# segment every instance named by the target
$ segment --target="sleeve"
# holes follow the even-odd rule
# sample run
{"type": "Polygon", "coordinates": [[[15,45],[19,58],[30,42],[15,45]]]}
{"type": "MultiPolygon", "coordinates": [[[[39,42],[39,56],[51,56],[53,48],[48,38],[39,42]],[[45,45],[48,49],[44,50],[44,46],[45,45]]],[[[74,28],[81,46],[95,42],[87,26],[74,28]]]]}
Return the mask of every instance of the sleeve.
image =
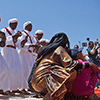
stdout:
{"type": "Polygon", "coordinates": [[[7,31],[5,31],[7,30],[3,28],[3,29],[0,30],[5,33],[6,37],[9,36],[7,31]]]}
{"type": "Polygon", "coordinates": [[[28,51],[29,44],[25,43],[25,45],[22,49],[21,45],[21,40],[22,42],[25,38],[27,36],[23,34],[22,36],[18,38],[16,45],[19,50],[21,49],[26,50],[24,51],[28,51]]]}

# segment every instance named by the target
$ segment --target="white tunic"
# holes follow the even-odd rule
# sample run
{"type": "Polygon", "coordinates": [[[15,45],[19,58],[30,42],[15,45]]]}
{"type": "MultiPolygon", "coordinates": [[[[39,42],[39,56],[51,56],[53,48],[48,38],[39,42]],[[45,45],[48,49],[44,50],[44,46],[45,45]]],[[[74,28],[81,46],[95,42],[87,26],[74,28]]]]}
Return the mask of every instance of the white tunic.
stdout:
{"type": "Polygon", "coordinates": [[[6,62],[5,61],[2,55],[0,53],[0,89],[3,89],[4,93],[5,92],[8,90],[10,90],[10,74],[9,69],[6,62]]]}
{"type": "MultiPolygon", "coordinates": [[[[28,48],[31,43],[29,36],[28,39],[27,43],[25,43],[25,45],[22,49],[20,45],[19,46],[17,45],[19,48],[17,49],[19,49],[18,53],[19,53],[21,63],[22,69],[22,78],[23,76],[22,81],[21,87],[24,88],[28,88],[28,78],[29,76],[34,63],[37,56],[35,56],[31,53],[28,51],[28,48]]],[[[36,43],[37,42],[35,38],[34,38],[32,34],[30,34],[30,32],[26,30],[25,30],[29,35],[31,37],[32,43],[36,43]]],[[[27,36],[25,32],[22,32],[22,36],[20,38],[19,36],[19,41],[20,41],[24,40],[26,36],[27,36]]],[[[33,50],[33,48],[30,49],[33,50]]]]}
{"type": "MultiPolygon", "coordinates": [[[[4,27],[1,31],[5,33],[6,37],[10,35],[9,34],[5,28],[4,27]]],[[[16,33],[16,31],[11,29],[12,28],[8,27],[7,28],[11,33],[12,35],[16,33]]]]}
{"type": "MultiPolygon", "coordinates": [[[[10,70],[10,89],[12,90],[16,90],[17,88],[21,88],[21,82],[20,84],[22,76],[21,73],[21,66],[18,53],[16,49],[9,47],[5,47],[7,46],[3,47],[3,50],[2,48],[1,53],[5,60],[10,70]]],[[[8,34],[5,30],[4,28],[4,31],[3,30],[2,28],[3,33],[4,32],[5,32],[6,36],[6,45],[10,45],[14,46],[12,38],[12,36],[8,34]]],[[[13,35],[15,31],[12,30],[10,31],[13,35]]],[[[8,28],[10,29],[9,26],[8,28]]]]}

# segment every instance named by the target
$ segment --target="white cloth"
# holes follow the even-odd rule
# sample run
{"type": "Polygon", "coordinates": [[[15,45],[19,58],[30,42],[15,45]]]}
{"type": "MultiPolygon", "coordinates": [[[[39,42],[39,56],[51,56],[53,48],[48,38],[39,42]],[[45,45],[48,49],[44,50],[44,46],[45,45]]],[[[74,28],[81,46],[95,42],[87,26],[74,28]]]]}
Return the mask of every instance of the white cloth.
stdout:
{"type": "MultiPolygon", "coordinates": [[[[9,34],[5,28],[4,27],[1,31],[5,33],[6,37],[10,35],[9,34]]],[[[8,29],[12,34],[12,35],[16,33],[16,31],[11,29],[10,27],[7,27],[8,29]]]]}
{"type": "MultiPolygon", "coordinates": [[[[19,50],[18,51],[20,58],[22,69],[22,78],[23,76],[22,81],[21,87],[24,88],[28,88],[28,78],[29,76],[34,63],[37,56],[37,55],[34,56],[33,54],[28,51],[28,48],[31,43],[30,39],[29,38],[28,36],[28,40],[26,44],[25,42],[25,45],[22,49],[21,47],[18,43],[17,45],[19,48],[18,47],[19,50]]],[[[25,32],[22,32],[22,36],[20,37],[19,38],[19,42],[20,42],[25,39],[26,35],[27,36],[25,32]]],[[[30,34],[30,32],[26,30],[25,31],[30,35],[32,42],[32,43],[36,43],[36,39],[31,35],[33,34],[30,34]]]]}
{"type": "Polygon", "coordinates": [[[0,89],[3,89],[4,93],[5,92],[8,90],[10,90],[10,74],[9,69],[6,62],[5,61],[2,55],[0,53],[0,89]]]}
{"type": "Polygon", "coordinates": [[[50,40],[42,38],[42,39],[39,40],[39,42],[44,42],[45,41],[47,43],[51,42],[50,41],[50,40]]]}
{"type": "Polygon", "coordinates": [[[23,25],[24,30],[25,28],[28,24],[33,24],[29,21],[25,22],[23,25]]]}
{"type": "MultiPolygon", "coordinates": [[[[9,68],[10,72],[10,89],[12,90],[16,90],[17,88],[21,88],[21,81],[22,77],[21,72],[21,63],[20,62],[18,53],[16,49],[9,47],[5,47],[7,46],[3,47],[3,50],[2,48],[1,53],[5,60],[9,68]]],[[[7,36],[6,39],[6,45],[13,45],[14,46],[12,38],[12,36],[7,36]]]]}
{"type": "Polygon", "coordinates": [[[44,34],[44,32],[42,30],[38,30],[34,33],[37,34],[44,34]]]}
{"type": "Polygon", "coordinates": [[[8,23],[8,24],[17,22],[18,24],[18,22],[17,18],[13,18],[9,20],[8,23]]]}

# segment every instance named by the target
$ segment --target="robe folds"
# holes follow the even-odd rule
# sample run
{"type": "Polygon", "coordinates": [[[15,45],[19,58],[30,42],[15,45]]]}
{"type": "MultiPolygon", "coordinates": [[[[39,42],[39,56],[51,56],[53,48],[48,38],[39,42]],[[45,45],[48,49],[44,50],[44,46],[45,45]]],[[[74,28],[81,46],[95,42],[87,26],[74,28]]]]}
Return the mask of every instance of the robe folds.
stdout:
{"type": "MultiPolygon", "coordinates": [[[[17,45],[18,48],[18,54],[19,54],[20,62],[21,62],[21,66],[22,66],[22,79],[21,79],[21,88],[30,88],[28,87],[28,82],[27,81],[28,81],[28,78],[30,73],[33,65],[37,56],[34,55],[33,53],[28,51],[29,50],[29,45],[36,43],[36,39],[33,37],[33,35],[29,32],[30,31],[24,30],[25,32],[22,32],[22,36],[18,38],[18,41],[16,45],[17,45]],[[25,38],[27,36],[27,34],[29,35],[27,41],[25,44],[23,48],[21,47],[21,43],[25,38]],[[31,38],[31,41],[30,41],[30,38],[31,38]],[[27,32],[27,34],[25,32],[27,32]],[[29,36],[31,37],[29,38],[29,36]],[[31,43],[32,42],[32,43],[31,43]]],[[[33,51],[33,47],[30,49],[30,51],[33,51]]]]}
{"type": "Polygon", "coordinates": [[[8,91],[9,89],[10,91],[10,71],[6,62],[1,54],[0,55],[0,89],[3,89],[4,92],[8,91]]]}
{"type": "Polygon", "coordinates": [[[9,71],[10,75],[10,90],[15,90],[19,88],[21,88],[21,81],[22,77],[21,72],[21,64],[19,58],[19,54],[18,56],[17,50],[11,47],[7,47],[7,45],[11,45],[14,46],[13,40],[12,36],[8,36],[7,38],[6,36],[6,46],[2,48],[1,53],[5,60],[8,66],[10,73],[9,71]]]}
{"type": "Polygon", "coordinates": [[[37,68],[33,74],[32,79],[32,87],[36,90],[34,91],[41,92],[46,94],[50,94],[48,95],[52,98],[56,98],[54,99],[52,100],[61,100],[64,96],[66,92],[70,92],[71,91],[72,83],[75,78],[77,74],[77,73],[74,68],[77,64],[77,62],[73,62],[71,57],[70,57],[66,51],[63,47],[59,46],[55,51],[51,53],[44,56],[39,64],[37,68]]]}

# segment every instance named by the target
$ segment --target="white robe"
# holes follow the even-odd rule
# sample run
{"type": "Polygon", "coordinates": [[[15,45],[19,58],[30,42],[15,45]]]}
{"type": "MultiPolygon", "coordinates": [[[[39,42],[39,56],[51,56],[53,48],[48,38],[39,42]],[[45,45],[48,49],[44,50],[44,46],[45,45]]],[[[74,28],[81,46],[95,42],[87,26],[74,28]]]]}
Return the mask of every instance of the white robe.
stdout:
{"type": "MultiPolygon", "coordinates": [[[[1,31],[5,33],[6,37],[10,35],[9,34],[5,28],[4,27],[1,31]]],[[[9,31],[10,31],[12,35],[16,33],[16,31],[11,29],[10,27],[7,27],[9,31]]]]}
{"type": "MultiPolygon", "coordinates": [[[[5,60],[10,70],[10,89],[12,90],[16,90],[17,88],[21,88],[21,77],[22,79],[21,70],[21,63],[20,62],[18,53],[16,49],[9,47],[5,47],[7,46],[3,47],[3,50],[2,48],[1,53],[5,60]]],[[[6,40],[6,45],[10,45],[14,46],[13,42],[12,37],[11,35],[8,35],[7,31],[6,33],[6,37],[7,35],[6,40]]],[[[12,30],[11,32],[13,35],[15,31],[12,30]]]]}
{"type": "MultiPolygon", "coordinates": [[[[28,88],[28,78],[30,74],[32,68],[36,58],[38,57],[36,56],[35,56],[31,53],[28,51],[28,48],[31,43],[29,37],[28,38],[27,44],[26,42],[24,48],[21,48],[20,44],[19,46],[17,44],[17,47],[19,47],[18,49],[19,49],[18,53],[19,53],[21,63],[22,69],[22,78],[23,76],[22,81],[21,87],[24,88],[28,88]]],[[[36,40],[32,35],[32,33],[31,35],[28,31],[24,30],[30,35],[32,42],[32,43],[36,43],[37,41],[36,40]]],[[[19,42],[20,41],[24,40],[27,35],[25,34],[27,33],[22,32],[22,36],[19,38],[19,42]]],[[[33,49],[32,47],[31,50],[33,49]]]]}
{"type": "Polygon", "coordinates": [[[5,92],[8,90],[10,90],[10,76],[9,69],[6,62],[5,61],[2,55],[0,53],[0,89],[3,89],[4,93],[5,92]]]}

